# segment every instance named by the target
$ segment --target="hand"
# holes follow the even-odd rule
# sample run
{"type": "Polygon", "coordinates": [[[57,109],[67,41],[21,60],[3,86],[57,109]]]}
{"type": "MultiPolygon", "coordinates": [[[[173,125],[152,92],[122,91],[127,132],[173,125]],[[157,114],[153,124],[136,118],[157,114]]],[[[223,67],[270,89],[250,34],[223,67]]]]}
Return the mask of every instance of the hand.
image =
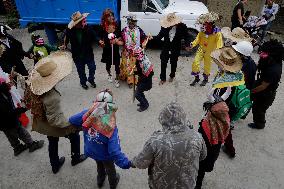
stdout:
{"type": "Polygon", "coordinates": [[[241,20],[243,19],[239,20],[240,25],[243,25],[243,20],[241,20]]]}
{"type": "Polygon", "coordinates": [[[145,49],[147,45],[147,43],[145,42],[142,43],[142,48],[145,49]]]}
{"type": "Polygon", "coordinates": [[[65,44],[64,45],[57,47],[61,50],[65,50],[67,48],[65,44]]]}
{"type": "Polygon", "coordinates": [[[136,166],[132,164],[134,163],[130,162],[130,167],[132,168],[136,168],[136,166]]]}
{"type": "Polygon", "coordinates": [[[114,45],[114,43],[115,45],[117,41],[116,37],[115,39],[110,40],[110,43],[114,45]]]}
{"type": "Polygon", "coordinates": [[[185,50],[187,51],[191,51],[192,49],[192,47],[188,46],[190,47],[186,47],[185,50]]]}

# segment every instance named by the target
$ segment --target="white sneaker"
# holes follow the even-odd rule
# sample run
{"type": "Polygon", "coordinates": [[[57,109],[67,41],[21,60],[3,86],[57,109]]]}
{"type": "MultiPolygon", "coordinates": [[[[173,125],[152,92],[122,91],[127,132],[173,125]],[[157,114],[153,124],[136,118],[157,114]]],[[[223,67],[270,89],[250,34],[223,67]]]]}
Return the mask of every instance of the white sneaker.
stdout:
{"type": "Polygon", "coordinates": [[[121,87],[120,86],[119,80],[115,80],[115,87],[117,88],[121,87]]]}
{"type": "Polygon", "coordinates": [[[113,81],[112,76],[108,76],[108,80],[111,84],[113,81]]]}

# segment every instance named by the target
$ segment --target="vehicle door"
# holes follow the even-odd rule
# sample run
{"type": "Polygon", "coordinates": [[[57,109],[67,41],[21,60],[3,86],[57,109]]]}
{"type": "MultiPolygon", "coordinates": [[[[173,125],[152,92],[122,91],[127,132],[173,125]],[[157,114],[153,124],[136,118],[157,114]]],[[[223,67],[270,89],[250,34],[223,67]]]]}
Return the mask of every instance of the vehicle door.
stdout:
{"type": "Polygon", "coordinates": [[[137,16],[137,20],[138,20],[137,24],[142,28],[147,35],[150,34],[154,36],[156,36],[159,32],[161,27],[160,24],[160,18],[163,17],[162,10],[155,1],[156,0],[128,0],[128,12],[137,16]]]}

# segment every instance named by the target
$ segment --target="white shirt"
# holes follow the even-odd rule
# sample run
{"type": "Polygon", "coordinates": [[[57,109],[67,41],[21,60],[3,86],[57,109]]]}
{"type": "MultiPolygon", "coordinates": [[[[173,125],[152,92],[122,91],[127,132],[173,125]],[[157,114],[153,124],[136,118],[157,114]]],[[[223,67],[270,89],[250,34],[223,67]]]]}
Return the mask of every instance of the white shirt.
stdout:
{"type": "Polygon", "coordinates": [[[172,28],[169,32],[170,43],[171,42],[172,42],[175,36],[176,32],[176,26],[172,27],[172,28]]]}

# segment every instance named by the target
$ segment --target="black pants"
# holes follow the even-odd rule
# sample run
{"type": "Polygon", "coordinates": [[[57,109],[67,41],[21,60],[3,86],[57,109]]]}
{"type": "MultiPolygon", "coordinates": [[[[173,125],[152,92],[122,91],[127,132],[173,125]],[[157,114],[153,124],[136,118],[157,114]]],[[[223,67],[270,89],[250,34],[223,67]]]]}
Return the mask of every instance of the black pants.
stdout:
{"type": "Polygon", "coordinates": [[[253,120],[257,127],[262,129],[263,127],[264,129],[266,121],[265,116],[266,112],[268,109],[272,104],[274,100],[276,95],[276,91],[270,91],[266,92],[263,92],[258,94],[254,94],[253,97],[253,107],[252,105],[253,120]]]}
{"type": "Polygon", "coordinates": [[[15,128],[2,129],[7,138],[13,148],[14,149],[21,145],[21,144],[20,140],[24,142],[25,144],[29,146],[30,145],[33,143],[33,139],[32,138],[28,131],[24,128],[20,126],[19,126],[15,128]]]}
{"type": "Polygon", "coordinates": [[[233,29],[238,27],[242,28],[243,27],[240,23],[239,20],[236,20],[232,19],[231,21],[232,25],[231,30],[233,30],[233,29]]]}
{"type": "Polygon", "coordinates": [[[97,180],[100,181],[104,181],[104,180],[107,174],[108,178],[109,183],[110,187],[111,188],[115,188],[117,180],[116,171],[114,163],[111,161],[100,161],[96,160],[97,166],[97,174],[98,172],[97,180]]]}
{"type": "Polygon", "coordinates": [[[144,92],[147,91],[149,91],[152,87],[152,76],[149,76],[149,77],[141,79],[140,81],[140,78],[137,84],[137,88],[135,94],[136,99],[139,101],[141,109],[147,109],[149,107],[149,103],[145,96],[144,92]]]}
{"type": "Polygon", "coordinates": [[[221,144],[211,145],[210,144],[205,146],[207,146],[207,156],[204,160],[200,161],[199,165],[199,169],[197,178],[196,185],[195,189],[201,189],[203,180],[206,172],[210,172],[213,171],[214,166],[217,159],[218,159],[221,147],[221,144]]]}
{"type": "MultiPolygon", "coordinates": [[[[116,75],[119,75],[120,73],[120,66],[119,62],[114,64],[115,68],[116,75]]],[[[107,62],[106,65],[106,71],[109,73],[111,73],[111,69],[112,63],[111,62],[107,62]]]]}
{"type": "Polygon", "coordinates": [[[171,67],[171,71],[170,76],[172,78],[176,77],[175,76],[177,65],[177,63],[179,55],[175,53],[173,54],[169,54],[169,52],[162,52],[160,56],[161,60],[161,71],[160,78],[162,81],[166,81],[166,72],[168,61],[170,60],[171,67]]]}
{"type": "MultiPolygon", "coordinates": [[[[48,146],[50,162],[51,166],[54,167],[58,166],[59,164],[58,147],[59,137],[56,137],[48,136],[49,146],[48,146]]],[[[77,132],[66,136],[64,137],[69,139],[71,144],[71,158],[74,159],[79,159],[80,155],[80,139],[79,132],[77,132]]]]}

